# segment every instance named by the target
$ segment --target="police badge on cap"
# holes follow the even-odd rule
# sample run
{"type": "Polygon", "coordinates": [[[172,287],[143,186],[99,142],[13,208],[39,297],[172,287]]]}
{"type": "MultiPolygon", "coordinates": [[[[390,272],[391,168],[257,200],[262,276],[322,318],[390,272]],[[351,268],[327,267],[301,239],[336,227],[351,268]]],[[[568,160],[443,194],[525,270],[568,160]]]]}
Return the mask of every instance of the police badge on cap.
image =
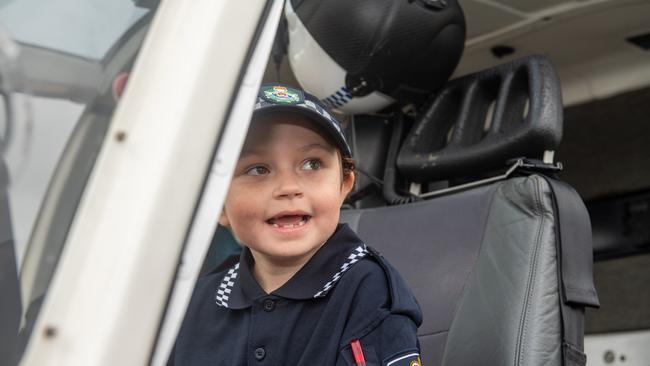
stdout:
{"type": "Polygon", "coordinates": [[[312,95],[301,90],[284,84],[265,84],[260,87],[258,95],[258,100],[254,108],[254,115],[267,111],[280,111],[300,113],[316,123],[324,132],[332,138],[341,151],[343,156],[351,157],[351,151],[339,122],[334,117],[320,100],[312,95]]]}
{"type": "Polygon", "coordinates": [[[262,86],[261,91],[262,97],[266,100],[273,103],[288,104],[297,104],[303,101],[304,99],[301,91],[288,87],[280,85],[274,85],[272,86],[262,86]]]}

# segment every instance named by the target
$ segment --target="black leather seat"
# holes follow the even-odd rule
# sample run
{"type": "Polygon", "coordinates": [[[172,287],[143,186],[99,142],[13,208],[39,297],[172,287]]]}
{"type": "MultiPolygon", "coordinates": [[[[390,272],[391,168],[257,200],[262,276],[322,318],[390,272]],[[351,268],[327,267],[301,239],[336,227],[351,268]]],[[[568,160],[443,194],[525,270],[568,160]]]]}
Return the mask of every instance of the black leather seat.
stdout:
{"type": "MultiPolygon", "coordinates": [[[[423,365],[584,365],[583,342],[583,319],[585,306],[598,306],[592,275],[591,229],[586,209],[578,194],[565,184],[549,177],[529,171],[510,178],[428,200],[396,206],[342,211],[342,221],[347,222],[361,237],[393,263],[411,286],[423,310],[425,320],[419,330],[423,365]]],[[[559,94],[546,103],[560,103],[559,94]]],[[[463,154],[455,151],[455,160],[463,154]]]]}
{"type": "MultiPolygon", "coordinates": [[[[536,175],[512,179],[432,200],[393,207],[342,211],[342,218],[365,240],[393,263],[411,286],[424,312],[424,321],[419,330],[423,361],[427,365],[563,365],[563,329],[561,291],[561,271],[558,254],[559,242],[557,234],[559,216],[554,201],[554,194],[546,178],[536,175]]],[[[588,295],[583,303],[573,303],[579,314],[571,325],[578,333],[565,338],[574,337],[573,351],[582,351],[582,314],[585,305],[598,305],[591,279],[591,248],[584,243],[561,243],[578,246],[577,254],[583,255],[583,267],[576,270],[585,277],[579,281],[588,295]]],[[[586,219],[587,211],[576,193],[571,203],[586,219]]],[[[565,229],[580,230],[590,237],[590,227],[565,229]]]]}

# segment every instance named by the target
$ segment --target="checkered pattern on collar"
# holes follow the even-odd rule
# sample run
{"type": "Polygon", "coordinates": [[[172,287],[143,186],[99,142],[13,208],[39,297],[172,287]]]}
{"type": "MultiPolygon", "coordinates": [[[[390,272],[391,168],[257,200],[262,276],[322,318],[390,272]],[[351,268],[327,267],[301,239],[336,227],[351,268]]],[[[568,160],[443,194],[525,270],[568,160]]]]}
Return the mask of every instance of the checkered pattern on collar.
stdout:
{"type": "MultiPolygon", "coordinates": [[[[295,300],[307,300],[326,296],[347,271],[355,264],[373,252],[356,235],[346,224],[339,224],[333,235],[329,239],[299,271],[281,287],[271,293],[272,295],[295,300]]],[[[253,276],[252,271],[254,260],[249,249],[244,248],[238,263],[226,268],[216,292],[215,300],[218,306],[233,309],[241,309],[251,306],[254,300],[268,295],[259,285],[253,276]]]]}
{"type": "Polygon", "coordinates": [[[224,307],[228,307],[228,301],[234,285],[235,285],[235,281],[238,275],[238,270],[241,263],[237,263],[227,271],[218,288],[216,292],[215,300],[217,305],[224,307]]]}
{"type": "Polygon", "coordinates": [[[341,277],[353,264],[357,262],[368,254],[368,250],[364,243],[364,245],[359,246],[348,256],[348,260],[342,264],[340,270],[333,275],[332,279],[325,284],[322,289],[314,295],[314,298],[324,297],[334,285],[341,277]]]}

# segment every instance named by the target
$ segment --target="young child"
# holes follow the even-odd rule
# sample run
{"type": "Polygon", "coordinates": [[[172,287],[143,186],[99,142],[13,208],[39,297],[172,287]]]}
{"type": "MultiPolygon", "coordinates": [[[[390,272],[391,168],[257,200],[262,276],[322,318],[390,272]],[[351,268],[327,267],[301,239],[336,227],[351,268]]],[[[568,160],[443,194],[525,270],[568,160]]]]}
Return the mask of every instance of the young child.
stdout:
{"type": "Polygon", "coordinates": [[[416,331],[421,322],[421,313],[415,298],[397,272],[375,251],[360,240],[347,225],[339,224],[339,210],[355,179],[351,152],[339,125],[314,96],[285,85],[263,85],[260,90],[249,133],[235,171],[220,220],[221,224],[229,227],[244,248],[242,254],[229,259],[216,270],[199,280],[175,345],[172,361],[177,365],[271,365],[282,366],[305,365],[353,365],[420,366],[419,347],[416,331]]]}

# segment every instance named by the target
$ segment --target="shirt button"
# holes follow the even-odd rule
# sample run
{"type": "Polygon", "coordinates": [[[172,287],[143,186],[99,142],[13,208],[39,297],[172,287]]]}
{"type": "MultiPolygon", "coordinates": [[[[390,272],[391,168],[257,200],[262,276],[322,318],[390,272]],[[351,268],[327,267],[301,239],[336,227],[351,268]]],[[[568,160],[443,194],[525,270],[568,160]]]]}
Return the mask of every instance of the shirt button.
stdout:
{"type": "Polygon", "coordinates": [[[260,347],[256,349],[255,348],[254,354],[255,358],[259,361],[263,360],[266,354],[265,349],[261,347],[260,347]]]}
{"type": "Polygon", "coordinates": [[[264,301],[263,307],[266,312],[270,312],[274,310],[275,304],[276,303],[272,300],[268,299],[264,301]]]}

